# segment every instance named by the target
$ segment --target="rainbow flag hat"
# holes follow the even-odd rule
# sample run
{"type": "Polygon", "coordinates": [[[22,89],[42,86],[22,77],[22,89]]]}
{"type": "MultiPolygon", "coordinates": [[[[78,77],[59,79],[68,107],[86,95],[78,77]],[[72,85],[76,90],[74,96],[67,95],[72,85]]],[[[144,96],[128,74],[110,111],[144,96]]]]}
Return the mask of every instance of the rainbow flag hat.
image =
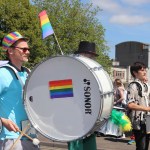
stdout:
{"type": "Polygon", "coordinates": [[[23,40],[29,41],[29,39],[25,37],[24,37],[18,32],[12,32],[8,34],[3,38],[2,44],[2,48],[5,50],[7,50],[10,46],[11,48],[12,43],[13,44],[20,39],[25,39],[23,40]]]}

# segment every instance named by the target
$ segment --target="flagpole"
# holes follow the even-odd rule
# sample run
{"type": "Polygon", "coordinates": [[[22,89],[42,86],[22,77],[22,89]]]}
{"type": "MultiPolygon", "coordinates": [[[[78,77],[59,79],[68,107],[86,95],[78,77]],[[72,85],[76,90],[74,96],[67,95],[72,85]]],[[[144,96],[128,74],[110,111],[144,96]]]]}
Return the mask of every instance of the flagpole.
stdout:
{"type": "Polygon", "coordinates": [[[54,34],[54,36],[59,47],[61,54],[62,55],[64,55],[62,51],[57,38],[51,24],[47,14],[46,10],[42,10],[44,11],[40,12],[38,16],[39,16],[40,21],[40,25],[42,29],[42,39],[46,38],[48,36],[54,34]]]}
{"type": "Polygon", "coordinates": [[[62,55],[64,55],[60,46],[57,38],[55,34],[55,33],[54,31],[54,36],[59,47],[61,54],[62,55]]]}

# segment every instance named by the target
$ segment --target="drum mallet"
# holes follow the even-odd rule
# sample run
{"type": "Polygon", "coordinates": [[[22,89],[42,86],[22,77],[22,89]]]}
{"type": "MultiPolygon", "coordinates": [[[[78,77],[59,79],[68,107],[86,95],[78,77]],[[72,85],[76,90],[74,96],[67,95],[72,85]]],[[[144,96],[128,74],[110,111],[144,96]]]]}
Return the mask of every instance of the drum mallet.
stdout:
{"type": "MultiPolygon", "coordinates": [[[[23,136],[25,136],[30,139],[33,143],[34,145],[38,145],[40,142],[37,138],[33,138],[28,135],[24,133],[23,134],[23,136]]],[[[23,131],[19,130],[20,133],[22,133],[22,132],[23,131]]]]}
{"type": "Polygon", "coordinates": [[[23,130],[19,136],[11,147],[10,150],[14,150],[13,149],[15,146],[19,141],[27,130],[29,129],[30,125],[31,124],[27,124],[27,125],[23,130]]]}

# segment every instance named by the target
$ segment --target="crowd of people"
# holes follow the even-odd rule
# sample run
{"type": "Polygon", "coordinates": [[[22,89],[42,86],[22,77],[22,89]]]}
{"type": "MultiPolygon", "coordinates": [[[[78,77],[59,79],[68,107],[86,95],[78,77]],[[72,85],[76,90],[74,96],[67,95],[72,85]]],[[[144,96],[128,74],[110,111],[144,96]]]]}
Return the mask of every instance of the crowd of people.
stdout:
{"type": "MultiPolygon", "coordinates": [[[[13,145],[15,140],[20,136],[20,130],[24,130],[22,125],[24,121],[28,120],[27,114],[23,105],[23,95],[22,93],[24,85],[30,71],[27,68],[23,67],[23,64],[28,61],[30,50],[28,43],[29,40],[21,35],[19,32],[11,32],[4,37],[2,41],[2,46],[6,53],[7,57],[9,61],[7,64],[0,67],[0,120],[3,128],[0,134],[0,149],[5,150],[9,149],[13,145]]],[[[125,90],[125,88],[121,80],[122,79],[115,79],[114,84],[114,108],[127,114],[131,120],[133,131],[132,129],[131,141],[128,142],[129,144],[136,143],[136,150],[148,150],[149,142],[149,136],[146,125],[148,121],[147,119],[148,113],[150,110],[149,103],[150,105],[149,88],[147,77],[146,66],[141,62],[136,62],[131,65],[130,70],[131,74],[134,79],[128,86],[125,90]]],[[[79,148],[77,149],[82,150],[96,150],[96,137],[94,132],[93,134],[86,138],[82,140],[73,141],[68,143],[68,149],[71,149],[74,145],[74,150],[76,150],[77,143],[81,143],[79,148]]],[[[91,43],[87,41],[84,41],[79,44],[79,50],[75,54],[85,55],[83,56],[93,59],[97,56],[95,49],[95,43],[91,43]]],[[[23,150],[39,149],[39,145],[33,145],[31,141],[25,138],[21,138],[15,146],[16,149],[23,150]]],[[[100,129],[99,133],[102,131],[100,129]]],[[[124,133],[121,134],[124,136],[124,133]]]]}
{"type": "MultiPolygon", "coordinates": [[[[147,130],[149,120],[147,118],[148,115],[150,110],[150,92],[147,75],[146,67],[144,63],[140,62],[136,62],[132,64],[130,68],[130,72],[132,76],[135,79],[130,83],[129,83],[125,90],[125,88],[121,80],[122,79],[115,79],[114,84],[114,108],[118,108],[118,111],[124,111],[129,118],[132,124],[132,129],[130,138],[132,139],[127,143],[130,144],[136,144],[136,150],[148,150],[149,144],[149,133],[147,130]]],[[[100,129],[99,133],[100,132],[98,135],[100,135],[101,131],[100,129]]],[[[125,136],[124,136],[120,138],[125,138],[125,136]]],[[[118,135],[116,132],[116,136],[118,135]]]]}

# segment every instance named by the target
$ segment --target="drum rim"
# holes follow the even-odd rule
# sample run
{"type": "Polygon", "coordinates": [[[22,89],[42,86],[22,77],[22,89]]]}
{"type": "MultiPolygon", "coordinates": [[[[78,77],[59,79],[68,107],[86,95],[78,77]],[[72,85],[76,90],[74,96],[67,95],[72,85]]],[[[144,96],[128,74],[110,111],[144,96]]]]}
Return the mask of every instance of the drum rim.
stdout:
{"type": "MultiPolygon", "coordinates": [[[[24,104],[27,115],[28,116],[30,121],[34,128],[38,131],[43,135],[48,138],[52,140],[64,142],[69,141],[67,140],[60,140],[53,137],[49,135],[42,131],[42,129],[36,125],[35,121],[32,120],[34,120],[32,114],[31,116],[31,112],[28,109],[26,101],[26,94],[27,94],[26,92],[30,78],[35,71],[39,66],[45,62],[50,59],[52,59],[56,57],[65,57],[63,58],[67,57],[72,58],[76,60],[77,60],[88,69],[90,68],[85,62],[80,59],[75,58],[77,57],[69,56],[65,56],[59,55],[61,56],[55,56],[49,57],[45,59],[36,65],[32,70],[27,79],[26,83],[24,87],[23,96],[24,104]]],[[[96,118],[95,122],[91,128],[92,129],[89,129],[88,133],[85,134],[78,138],[73,138],[75,139],[69,140],[71,141],[85,137],[87,135],[94,129],[95,125],[95,124],[100,117],[98,117],[102,114],[103,106],[103,98],[99,98],[99,100],[101,100],[100,106],[99,109],[98,113],[99,112],[95,118],[96,118]]],[[[96,83],[99,88],[100,86],[102,91],[99,90],[99,93],[103,93],[104,92],[99,81],[97,76],[93,70],[93,72],[89,70],[90,72],[94,77],[97,82],[96,83]]],[[[97,62],[96,61],[91,59],[84,56],[79,56],[82,57],[86,57],[84,58],[89,59],[97,63],[95,64],[101,66],[103,70],[104,70],[102,66],[97,62]]]]}

